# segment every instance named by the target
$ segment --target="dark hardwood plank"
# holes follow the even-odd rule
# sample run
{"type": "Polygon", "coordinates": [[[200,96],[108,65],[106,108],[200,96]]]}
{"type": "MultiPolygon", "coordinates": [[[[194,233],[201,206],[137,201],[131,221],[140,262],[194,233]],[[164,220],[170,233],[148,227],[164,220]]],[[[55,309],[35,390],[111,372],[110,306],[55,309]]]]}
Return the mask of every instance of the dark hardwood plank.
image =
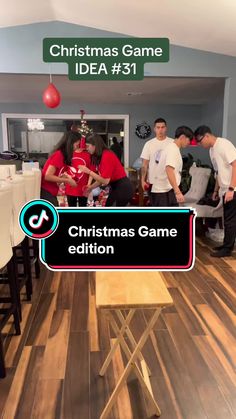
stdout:
{"type": "Polygon", "coordinates": [[[35,345],[41,346],[46,345],[50,328],[52,318],[55,306],[55,302],[54,293],[48,294],[42,294],[39,301],[35,315],[32,321],[26,342],[26,346],[30,346],[35,345]]]}
{"type": "MultiPolygon", "coordinates": [[[[118,417],[122,417],[122,415],[128,418],[132,418],[132,410],[129,393],[127,385],[127,380],[122,387],[121,390],[118,395],[116,402],[116,404],[118,412],[118,417]]],[[[122,350],[119,346],[116,350],[114,355],[112,359],[112,364],[115,382],[117,383],[119,380],[124,371],[125,367],[127,363],[126,359],[124,360],[122,354],[123,356],[122,350]]],[[[112,347],[115,343],[117,339],[112,339],[112,343],[111,341],[112,347]]]]}
{"type": "Polygon", "coordinates": [[[73,299],[74,293],[75,273],[73,272],[63,272],[62,275],[57,294],[56,309],[57,310],[67,310],[72,309],[73,299]]]}
{"type": "Polygon", "coordinates": [[[53,278],[54,273],[46,268],[45,265],[41,264],[40,263],[41,275],[40,273],[40,278],[35,278],[33,274],[32,282],[33,288],[33,293],[31,298],[31,302],[37,304],[39,296],[40,296],[43,291],[45,284],[52,278],[53,278]]]}
{"type": "Polygon", "coordinates": [[[97,310],[98,332],[99,330],[99,344],[100,350],[108,350],[109,352],[110,346],[110,340],[113,334],[110,331],[108,319],[103,310],[97,310]]]}
{"type": "Polygon", "coordinates": [[[173,272],[162,272],[162,274],[161,275],[164,281],[166,286],[168,287],[166,288],[173,288],[178,287],[178,283],[175,278],[173,274],[175,273],[173,272]]]}
{"type": "MultiPolygon", "coordinates": [[[[146,409],[144,396],[142,391],[141,390],[139,383],[136,377],[132,374],[130,376],[127,384],[129,393],[130,401],[132,408],[133,419],[148,418],[146,409]]],[[[122,415],[117,418],[122,419],[122,415]]],[[[131,419],[130,417],[127,419],[131,419]]]]}
{"type": "Polygon", "coordinates": [[[225,417],[233,419],[233,414],[231,408],[225,401],[224,397],[220,391],[216,381],[210,371],[207,364],[197,348],[179,316],[175,314],[167,314],[165,317],[168,328],[170,330],[172,338],[178,350],[180,356],[197,390],[198,394],[207,416],[210,419],[215,419],[216,416],[225,417]]]}
{"type": "Polygon", "coordinates": [[[36,390],[37,385],[40,373],[44,351],[45,347],[34,347],[31,352],[30,357],[25,376],[24,380],[24,384],[21,392],[21,396],[18,404],[16,413],[15,418],[20,419],[30,418],[31,416],[36,390]]]}
{"type": "Polygon", "coordinates": [[[235,315],[231,310],[223,301],[223,300],[214,293],[204,293],[204,298],[207,303],[214,311],[216,315],[220,318],[224,325],[224,326],[231,334],[236,340],[236,319],[235,315]]]}
{"type": "Polygon", "coordinates": [[[198,347],[201,353],[211,372],[218,384],[220,390],[224,396],[227,402],[231,408],[235,418],[236,416],[236,384],[235,386],[236,378],[236,374],[229,374],[227,368],[224,368],[224,365],[220,362],[220,358],[217,357],[209,343],[209,338],[202,336],[196,336],[198,337],[193,337],[194,341],[198,347]]]}
{"type": "Polygon", "coordinates": [[[47,380],[39,380],[36,388],[35,395],[34,403],[31,417],[32,419],[41,418],[60,418],[61,414],[62,404],[62,395],[63,381],[54,379],[47,380]]]}
{"type": "Polygon", "coordinates": [[[211,334],[217,342],[226,356],[234,369],[236,365],[236,341],[229,331],[225,327],[222,321],[210,307],[206,305],[196,305],[196,309],[199,314],[209,330],[211,334]]]}
{"type": "Polygon", "coordinates": [[[95,285],[96,272],[91,272],[93,271],[89,272],[88,271],[88,275],[90,286],[91,294],[94,295],[95,295],[96,292],[95,285]]]}
{"type": "Polygon", "coordinates": [[[36,300],[38,299],[38,295],[42,292],[43,294],[47,294],[51,292],[51,286],[53,282],[55,276],[58,277],[56,276],[60,277],[61,272],[53,272],[48,270],[45,265],[41,264],[40,267],[40,278],[38,278],[38,282],[41,283],[41,288],[40,292],[36,293],[35,292],[35,278],[33,281],[33,297],[37,299],[36,300]]]}
{"type": "Polygon", "coordinates": [[[193,285],[192,280],[192,276],[197,277],[195,269],[191,270],[193,271],[185,272],[173,272],[173,275],[176,280],[177,284],[178,282],[178,287],[182,294],[184,294],[192,305],[205,303],[198,289],[193,285]]]}
{"type": "MultiPolygon", "coordinates": [[[[236,298],[236,275],[235,271],[231,268],[230,267],[222,269],[221,267],[218,267],[217,270],[220,276],[224,278],[224,280],[227,284],[229,286],[229,290],[236,298]]],[[[235,260],[236,262],[236,259],[235,260]]]]}
{"type": "Polygon", "coordinates": [[[16,368],[7,368],[6,371],[7,374],[5,378],[4,379],[0,379],[0,412],[4,412],[4,410],[6,403],[12,384],[16,372],[16,368]]]}
{"type": "Polygon", "coordinates": [[[209,282],[212,278],[208,271],[207,272],[207,267],[203,267],[197,263],[192,271],[190,271],[185,274],[192,286],[201,296],[201,293],[206,292],[211,292],[211,287],[206,279],[209,275],[209,282]]]}
{"type": "Polygon", "coordinates": [[[172,288],[170,288],[169,291],[173,299],[175,307],[176,307],[177,311],[188,329],[191,335],[205,335],[205,332],[201,324],[199,319],[196,315],[194,308],[189,304],[188,305],[186,300],[183,296],[178,289],[172,288]]]}
{"type": "Polygon", "coordinates": [[[48,340],[46,345],[42,367],[41,371],[40,378],[45,380],[54,379],[64,379],[65,375],[66,364],[68,347],[69,334],[70,324],[70,310],[58,310],[54,312],[50,329],[48,340]]]}
{"type": "Polygon", "coordinates": [[[32,347],[24,347],[13,379],[5,405],[3,411],[3,419],[14,418],[16,414],[19,401],[22,393],[22,389],[24,388],[24,382],[31,355],[32,347]]]}
{"type": "MultiPolygon", "coordinates": [[[[106,398],[105,403],[102,409],[102,411],[108,401],[116,385],[116,382],[114,374],[113,366],[112,361],[109,366],[103,379],[105,379],[107,383],[107,388],[108,390],[106,394],[106,398]]],[[[118,404],[115,404],[112,409],[111,413],[111,419],[120,419],[119,416],[119,411],[117,405],[118,404]]],[[[102,366],[108,354],[108,352],[104,351],[102,353],[102,366]]],[[[97,412],[100,414],[103,412],[101,411],[102,412],[97,412]]]]}
{"type": "Polygon", "coordinates": [[[185,364],[182,360],[170,336],[168,331],[161,330],[154,332],[156,338],[158,350],[163,363],[165,366],[169,381],[171,382],[177,403],[182,416],[185,419],[206,419],[207,417],[204,411],[199,395],[198,395],[188,372],[186,369],[185,364]]]}
{"type": "Polygon", "coordinates": [[[90,401],[89,378],[89,369],[90,365],[89,358],[89,339],[88,332],[81,332],[77,333],[70,333],[68,348],[68,352],[65,377],[63,385],[63,410],[62,417],[66,419],[82,419],[90,417],[90,401]]]}
{"type": "MultiPolygon", "coordinates": [[[[163,314],[162,312],[159,316],[157,321],[155,325],[154,326],[153,330],[158,330],[167,329],[167,327],[164,321],[163,314]]],[[[143,310],[143,314],[146,321],[149,321],[153,314],[153,310],[149,309],[151,310],[143,310]]]]}
{"type": "Polygon", "coordinates": [[[86,331],[88,330],[88,317],[89,303],[89,299],[88,295],[89,291],[88,287],[89,285],[88,272],[81,272],[75,276],[74,292],[73,299],[71,318],[71,332],[75,332],[86,331]]]}
{"type": "MultiPolygon", "coordinates": [[[[98,375],[101,366],[111,346],[111,340],[115,335],[111,332],[106,318],[95,307],[95,272],[52,272],[42,266],[40,279],[33,278],[34,292],[30,310],[27,302],[23,301],[23,333],[19,337],[11,336],[12,327],[10,323],[6,325],[6,335],[5,344],[7,365],[15,368],[7,368],[7,378],[0,381],[0,411],[6,410],[4,419],[21,418],[50,418],[67,419],[81,417],[85,419],[98,419],[114,388],[119,375],[127,361],[125,355],[120,350],[103,378],[98,375]]],[[[164,309],[143,349],[143,354],[152,373],[150,380],[154,395],[162,411],[162,419],[206,419],[212,418],[231,419],[236,416],[235,371],[236,357],[235,304],[236,277],[233,258],[215,260],[209,256],[211,243],[203,238],[197,245],[197,259],[194,268],[188,272],[163,272],[162,276],[174,300],[174,305],[164,309]]],[[[112,410],[109,419],[131,419],[130,406],[132,410],[132,419],[147,419],[147,403],[137,379],[132,373],[117,403],[112,410]]],[[[151,310],[137,312],[130,325],[137,341],[154,311],[151,310]]]]}
{"type": "Polygon", "coordinates": [[[5,364],[7,368],[9,368],[17,365],[20,356],[23,348],[25,344],[25,340],[28,332],[32,308],[32,304],[31,303],[30,303],[23,304],[22,309],[21,334],[21,335],[16,336],[14,333],[15,331],[13,327],[11,331],[6,339],[10,339],[6,345],[5,364]]]}
{"type": "MultiPolygon", "coordinates": [[[[106,399],[107,401],[109,395],[108,390],[108,384],[106,376],[102,377],[99,376],[99,371],[102,366],[102,362],[105,358],[105,355],[102,350],[101,352],[92,352],[90,355],[90,419],[98,419],[106,404],[106,399]]],[[[111,419],[115,419],[113,413],[111,413],[111,419]]]]}
{"type": "Polygon", "coordinates": [[[211,285],[212,291],[214,291],[221,299],[230,309],[235,315],[236,313],[236,298],[230,293],[228,291],[222,284],[215,280],[211,285]]]}

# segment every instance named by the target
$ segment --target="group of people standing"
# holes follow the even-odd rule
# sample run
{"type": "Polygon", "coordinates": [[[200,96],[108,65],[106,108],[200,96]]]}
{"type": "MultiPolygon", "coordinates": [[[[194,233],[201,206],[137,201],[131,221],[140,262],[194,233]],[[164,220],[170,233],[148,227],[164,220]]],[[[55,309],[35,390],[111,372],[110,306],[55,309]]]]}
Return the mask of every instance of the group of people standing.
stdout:
{"type": "Polygon", "coordinates": [[[82,139],[80,134],[76,132],[70,131],[65,133],[62,139],[57,145],[45,164],[42,173],[41,198],[47,200],[57,206],[58,206],[57,196],[60,183],[64,183],[69,206],[76,206],[78,200],[79,206],[86,206],[88,193],[99,186],[110,186],[110,192],[105,206],[126,206],[133,196],[133,188],[120,161],[114,152],[108,149],[101,136],[94,134],[82,139]]]}
{"type": "Polygon", "coordinates": [[[215,187],[212,199],[217,199],[219,194],[221,195],[223,200],[224,222],[224,240],[223,245],[215,248],[216,252],[210,254],[215,257],[222,257],[231,255],[234,245],[236,237],[236,148],[229,140],[215,136],[209,127],[203,125],[198,127],[194,132],[188,126],[181,126],[176,129],[175,135],[175,139],[167,138],[167,126],[166,121],[162,118],[157,118],[154,123],[154,131],[157,136],[146,142],[141,154],[142,162],[142,169],[141,181],[143,190],[149,190],[150,204],[153,206],[176,206],[184,202],[184,196],[180,189],[181,175],[183,162],[180,149],[188,146],[194,136],[199,145],[206,149],[210,149],[210,156],[216,175],[216,180],[215,187]]]}
{"type": "MultiPolygon", "coordinates": [[[[181,126],[176,129],[174,139],[167,136],[167,122],[162,118],[157,118],[154,123],[155,137],[145,143],[141,155],[142,160],[141,181],[143,190],[149,190],[150,204],[154,206],[170,207],[184,204],[184,196],[181,191],[180,186],[183,161],[180,150],[188,146],[194,136],[199,145],[210,150],[210,156],[216,175],[216,182],[212,199],[217,199],[219,194],[223,197],[224,221],[224,242],[212,256],[220,257],[230,255],[233,249],[236,237],[236,148],[229,140],[215,136],[207,126],[200,126],[194,132],[188,126],[181,126]]],[[[42,173],[42,179],[41,198],[45,199],[58,206],[57,196],[60,183],[64,183],[69,206],[76,206],[78,201],[78,206],[86,206],[88,194],[97,187],[109,185],[110,191],[105,206],[126,206],[132,198],[134,191],[131,183],[118,157],[113,151],[108,149],[101,136],[94,134],[82,139],[80,133],[70,131],[65,134],[45,164],[42,173]]]]}
{"type": "MultiPolygon", "coordinates": [[[[176,129],[174,139],[167,136],[167,122],[162,118],[157,118],[154,123],[155,137],[145,143],[141,155],[142,161],[141,180],[143,191],[148,189],[151,206],[158,206],[167,207],[181,205],[184,201],[184,196],[181,191],[180,186],[183,161],[180,150],[188,146],[194,136],[199,145],[210,150],[210,156],[216,175],[216,181],[212,200],[217,199],[220,194],[223,200],[224,222],[224,244],[215,248],[216,252],[210,255],[217,257],[231,256],[236,237],[236,148],[229,140],[215,136],[207,126],[199,126],[194,132],[188,126],[181,126],[176,129]]],[[[84,139],[79,133],[71,131],[65,134],[45,164],[42,173],[41,199],[45,199],[58,206],[57,196],[60,183],[64,183],[69,206],[76,206],[78,201],[78,206],[86,206],[88,194],[97,187],[109,185],[110,191],[105,206],[126,206],[132,198],[134,191],[131,183],[117,155],[107,147],[102,138],[98,134],[93,134],[84,139]]]]}
{"type": "Polygon", "coordinates": [[[187,126],[178,127],[175,133],[175,140],[167,136],[167,126],[166,121],[162,118],[157,118],[154,123],[154,131],[157,136],[145,143],[141,156],[142,160],[142,178],[141,180],[143,189],[149,189],[150,202],[152,206],[175,206],[185,201],[179,187],[181,180],[182,164],[182,157],[180,151],[180,149],[188,146],[193,136],[193,131],[187,126]]]}

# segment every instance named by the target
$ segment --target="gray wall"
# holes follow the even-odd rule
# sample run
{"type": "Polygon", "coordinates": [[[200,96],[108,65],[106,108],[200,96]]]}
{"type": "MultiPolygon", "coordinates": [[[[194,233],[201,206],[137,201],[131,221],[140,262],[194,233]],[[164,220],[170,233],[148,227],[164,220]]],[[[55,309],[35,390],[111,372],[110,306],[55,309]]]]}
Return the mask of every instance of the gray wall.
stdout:
{"type": "MultiPolygon", "coordinates": [[[[42,55],[42,42],[45,37],[115,37],[126,36],[120,34],[109,32],[87,27],[62,22],[52,21],[53,22],[39,23],[14,27],[0,28],[0,49],[1,53],[0,72],[7,73],[23,73],[28,74],[33,73],[38,74],[45,73],[49,73],[49,64],[43,62],[42,55]]],[[[155,76],[184,76],[236,77],[236,58],[224,55],[171,45],[170,52],[170,61],[167,63],[150,63],[145,65],[145,71],[146,75],[155,76]]],[[[53,74],[68,74],[67,64],[55,63],[51,65],[53,74]]]]}
{"type": "MultiPolygon", "coordinates": [[[[221,122],[223,118],[223,134],[229,137],[236,146],[236,58],[172,45],[170,51],[170,63],[153,63],[145,65],[145,76],[215,77],[223,77],[228,78],[225,91],[223,110],[221,100],[213,104],[202,106],[174,106],[141,107],[110,107],[99,106],[99,113],[126,113],[130,114],[130,163],[138,156],[144,143],[133,134],[136,123],[145,120],[151,124],[156,117],[162,114],[169,122],[169,134],[172,135],[176,126],[183,123],[194,127],[207,120],[214,131],[221,131],[221,122]]],[[[4,28],[0,28],[0,52],[1,56],[0,67],[0,72],[5,73],[49,74],[50,70],[54,74],[68,74],[67,65],[60,63],[52,64],[44,63],[42,59],[42,41],[44,37],[117,37],[122,35],[99,30],[87,27],[60,22],[51,22],[4,28]]],[[[0,112],[40,112],[45,113],[45,107],[38,105],[20,104],[16,105],[0,104],[0,112]]],[[[75,106],[64,104],[59,111],[63,113],[76,113],[75,106]]],[[[98,113],[98,108],[85,103],[84,107],[88,113],[98,113]]],[[[201,151],[197,148],[193,151],[207,159],[206,151],[201,151]]]]}
{"type": "MultiPolygon", "coordinates": [[[[200,125],[206,125],[210,127],[213,133],[217,136],[222,136],[223,118],[224,107],[223,106],[223,97],[220,97],[212,102],[202,105],[201,110],[201,116],[200,125]]],[[[194,160],[200,159],[202,163],[211,165],[209,154],[209,152],[201,147],[190,147],[183,151],[184,154],[189,153],[193,154],[194,160]]],[[[194,127],[197,128],[197,126],[194,127]]]]}
{"type": "MultiPolygon", "coordinates": [[[[174,133],[177,126],[184,124],[194,129],[202,122],[202,106],[197,105],[187,106],[181,105],[149,106],[132,106],[98,105],[84,104],[84,108],[88,114],[128,114],[130,118],[130,165],[140,156],[145,141],[138,138],[135,134],[135,128],[137,124],[144,121],[148,123],[153,127],[154,120],[158,117],[162,117],[166,119],[168,124],[168,135],[174,138],[174,133]]],[[[0,104],[0,113],[41,113],[45,114],[45,109],[44,105],[28,104],[0,104]]],[[[79,110],[74,105],[68,104],[63,104],[60,108],[60,113],[63,114],[75,114],[77,111],[79,116],[79,110]]],[[[201,156],[202,150],[194,150],[197,159],[199,157],[199,152],[201,156]]],[[[1,121],[0,124],[0,144],[2,144],[2,136],[1,121]]],[[[208,152],[205,151],[205,161],[208,161],[208,152]]],[[[50,112],[50,114],[55,114],[59,113],[56,109],[50,112]]],[[[192,146],[190,151],[192,154],[193,148],[192,146]]]]}

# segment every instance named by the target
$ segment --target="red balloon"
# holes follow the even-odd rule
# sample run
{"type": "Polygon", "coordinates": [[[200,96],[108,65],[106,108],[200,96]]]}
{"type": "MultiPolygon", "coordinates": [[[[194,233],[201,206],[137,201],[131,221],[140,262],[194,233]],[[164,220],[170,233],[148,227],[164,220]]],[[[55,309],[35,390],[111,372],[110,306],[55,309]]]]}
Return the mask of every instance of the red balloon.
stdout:
{"type": "Polygon", "coordinates": [[[60,93],[59,92],[53,83],[49,83],[48,87],[46,89],[43,93],[43,101],[46,106],[50,108],[55,108],[60,105],[61,99],[60,93]]]}

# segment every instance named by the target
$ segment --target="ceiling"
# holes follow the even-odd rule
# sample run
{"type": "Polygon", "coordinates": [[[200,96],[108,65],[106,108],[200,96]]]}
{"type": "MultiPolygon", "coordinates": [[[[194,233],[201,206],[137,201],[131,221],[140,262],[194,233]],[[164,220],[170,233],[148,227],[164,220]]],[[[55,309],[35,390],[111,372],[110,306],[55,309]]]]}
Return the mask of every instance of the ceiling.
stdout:
{"type": "MultiPolygon", "coordinates": [[[[140,81],[70,81],[67,76],[62,75],[53,77],[53,82],[61,94],[62,99],[62,103],[74,103],[83,106],[83,104],[106,104],[139,105],[164,104],[203,104],[223,96],[224,88],[224,79],[220,78],[195,78],[147,77],[140,81]]],[[[1,103],[42,103],[42,94],[49,82],[49,75],[0,74],[0,93],[1,103]]]]}
{"type": "Polygon", "coordinates": [[[130,0],[98,0],[42,0],[38,1],[26,0],[0,0],[0,27],[16,26],[38,22],[46,22],[56,20],[129,35],[137,37],[168,37],[172,44],[229,55],[236,56],[236,0],[199,0],[194,2],[187,0],[148,0],[144,1],[130,0]]]}

